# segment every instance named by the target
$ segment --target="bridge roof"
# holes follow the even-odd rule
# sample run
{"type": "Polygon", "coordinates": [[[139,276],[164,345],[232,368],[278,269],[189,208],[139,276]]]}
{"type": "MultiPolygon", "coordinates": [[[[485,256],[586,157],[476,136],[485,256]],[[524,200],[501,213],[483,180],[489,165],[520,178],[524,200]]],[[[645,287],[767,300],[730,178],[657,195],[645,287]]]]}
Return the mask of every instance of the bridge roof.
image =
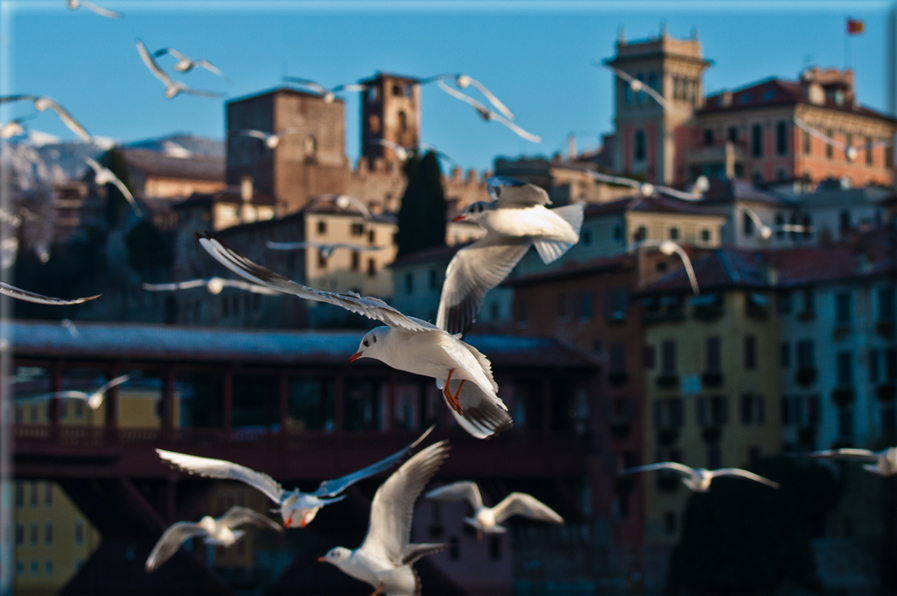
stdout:
{"type": "MultiPolygon", "coordinates": [[[[363,335],[361,331],[260,330],[230,329],[125,323],[101,323],[77,322],[75,335],[55,321],[11,321],[7,324],[8,338],[15,356],[20,357],[179,362],[236,362],[270,364],[344,365],[349,355],[356,351],[363,335]]],[[[508,366],[581,368],[595,366],[596,362],[589,354],[546,337],[521,337],[497,335],[471,335],[465,340],[489,357],[494,365],[508,366]]]]}

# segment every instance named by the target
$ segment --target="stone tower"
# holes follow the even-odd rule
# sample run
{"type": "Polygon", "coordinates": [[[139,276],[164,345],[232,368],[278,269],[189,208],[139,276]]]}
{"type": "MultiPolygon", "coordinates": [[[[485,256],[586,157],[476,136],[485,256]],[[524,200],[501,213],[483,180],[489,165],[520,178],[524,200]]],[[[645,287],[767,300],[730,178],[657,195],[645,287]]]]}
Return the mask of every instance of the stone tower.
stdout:
{"type": "Polygon", "coordinates": [[[399,162],[393,150],[374,142],[381,139],[392,142],[404,147],[416,147],[420,141],[420,124],[421,116],[420,89],[418,79],[379,72],[373,78],[361,81],[367,88],[362,97],[361,108],[362,154],[372,168],[377,159],[382,159],[387,165],[399,162]]]}

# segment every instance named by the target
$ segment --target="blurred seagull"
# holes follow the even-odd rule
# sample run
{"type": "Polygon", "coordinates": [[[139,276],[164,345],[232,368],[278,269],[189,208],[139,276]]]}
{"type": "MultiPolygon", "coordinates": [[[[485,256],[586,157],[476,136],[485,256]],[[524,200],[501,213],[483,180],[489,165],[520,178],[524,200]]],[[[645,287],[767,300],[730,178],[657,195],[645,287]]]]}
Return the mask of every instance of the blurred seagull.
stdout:
{"type": "Polygon", "coordinates": [[[142,41],[138,39],[136,45],[139,55],[150,72],[166,86],[165,97],[171,99],[181,93],[185,93],[197,96],[216,98],[223,97],[224,94],[197,90],[189,87],[182,82],[172,80],[157,64],[142,41]]]}
{"type": "Polygon", "coordinates": [[[363,202],[353,197],[346,195],[327,194],[316,197],[312,200],[312,203],[323,201],[335,204],[339,209],[346,210],[352,207],[359,211],[366,221],[373,222],[373,216],[363,202]]]}
{"type": "Polygon", "coordinates": [[[173,68],[177,71],[182,73],[186,73],[197,67],[205,69],[212,73],[229,81],[228,77],[225,76],[223,72],[208,61],[203,59],[198,59],[194,60],[187,57],[184,54],[173,48],[163,48],[155,52],[153,56],[158,58],[166,54],[171,54],[178,60],[173,68]]]}
{"type": "Polygon", "coordinates": [[[760,237],[764,240],[769,240],[774,230],[778,231],[800,233],[811,233],[815,230],[812,226],[808,226],[793,224],[778,224],[773,226],[769,226],[763,223],[756,211],[746,205],[738,203],[736,208],[746,214],[750,219],[759,232],[760,237]]]}
{"type": "Polygon", "coordinates": [[[61,391],[44,394],[28,398],[24,401],[30,402],[45,401],[52,399],[77,399],[85,401],[91,410],[96,410],[102,405],[107,391],[124,383],[135,377],[142,373],[136,372],[117,377],[102,385],[91,393],[74,390],[61,391]]]}
{"type": "Polygon", "coordinates": [[[73,338],[77,338],[79,336],[79,332],[74,322],[66,318],[61,321],[60,324],[64,329],[66,329],[73,338]]]}
{"type": "Polygon", "coordinates": [[[236,130],[232,134],[236,136],[246,136],[256,138],[263,141],[266,147],[273,150],[277,147],[284,136],[292,134],[296,134],[302,132],[298,129],[292,128],[287,128],[275,134],[253,129],[236,130]]]}
{"type": "Polygon", "coordinates": [[[465,517],[464,522],[477,530],[478,539],[482,539],[483,534],[507,533],[507,529],[499,524],[516,515],[560,525],[565,523],[562,517],[550,508],[530,495],[514,491],[492,508],[484,506],[479,488],[475,482],[463,481],[449,484],[431,491],[425,495],[425,498],[438,501],[449,501],[468,500],[474,511],[473,517],[465,517]]]}
{"type": "Polygon", "coordinates": [[[78,304],[101,297],[99,295],[68,300],[45,296],[31,292],[0,282],[0,294],[20,300],[39,304],[61,306],[78,304]]]}
{"type": "Polygon", "coordinates": [[[0,125],[0,139],[6,139],[23,134],[26,130],[21,123],[31,118],[21,117],[12,120],[4,124],[0,125]]]}
{"type": "Polygon", "coordinates": [[[9,102],[20,101],[33,101],[34,109],[39,112],[43,112],[50,108],[60,119],[64,125],[86,142],[92,142],[93,138],[87,130],[64,108],[55,100],[46,96],[24,95],[0,96],[0,104],[9,102]]]}
{"type": "Polygon", "coordinates": [[[864,449],[848,448],[813,452],[805,455],[807,457],[817,459],[827,459],[866,462],[862,467],[868,471],[883,476],[891,476],[897,474],[897,447],[892,447],[878,452],[864,449]]]}
{"type": "Polygon", "coordinates": [[[174,555],[185,542],[196,537],[205,536],[203,543],[221,547],[230,547],[243,536],[244,532],[235,528],[245,525],[253,525],[282,532],[283,530],[278,524],[269,518],[249,508],[237,506],[233,506],[221,517],[217,519],[210,516],[203,516],[198,523],[190,522],[178,522],[169,527],[160,538],[154,547],[145,564],[145,569],[149,574],[174,555]]]}
{"type": "Polygon", "coordinates": [[[796,126],[805,132],[821,140],[827,144],[844,152],[849,162],[855,161],[858,156],[861,149],[874,149],[893,146],[893,140],[881,141],[867,145],[848,145],[829,136],[808,124],[799,117],[794,116],[793,121],[796,126]]]}
{"type": "Polygon", "coordinates": [[[664,462],[625,469],[619,473],[623,475],[658,470],[670,470],[682,475],[682,482],[690,489],[695,492],[708,492],[713,479],[720,477],[737,477],[755,481],[774,488],[779,488],[779,484],[748,471],[736,468],[729,468],[714,470],[709,470],[702,468],[695,469],[677,462],[664,462]]]}
{"type": "Polygon", "coordinates": [[[284,527],[296,526],[303,528],[314,519],[319,510],[325,506],[344,499],[346,495],[338,496],[350,486],[359,481],[384,471],[396,465],[415,447],[429,435],[434,427],[430,427],[420,438],[394,454],[358,471],[333,480],[324,480],[314,492],[301,492],[298,488],[288,491],[268,475],[228,461],[193,456],[157,449],[157,453],[161,459],[186,472],[205,477],[240,481],[260,491],[279,506],[272,511],[281,513],[284,527]]]}
{"type": "Polygon", "coordinates": [[[415,153],[422,151],[430,152],[456,166],[459,165],[452,158],[430,145],[421,143],[417,146],[402,146],[396,143],[386,139],[374,139],[367,144],[372,145],[380,145],[392,149],[397,159],[402,162],[406,161],[415,153]]]}
{"type": "Polygon", "coordinates": [[[628,178],[610,175],[600,172],[592,170],[583,170],[594,179],[606,183],[631,187],[637,190],[642,197],[650,197],[656,192],[680,199],[691,201],[695,201],[703,199],[704,194],[709,187],[709,180],[704,176],[700,176],[694,183],[692,192],[686,192],[662,185],[657,185],[628,178]]]}
{"type": "Polygon", "coordinates": [[[108,18],[119,19],[123,16],[118,12],[103,8],[86,0],[67,0],[68,8],[74,11],[80,7],[83,7],[97,14],[108,18]]]}
{"type": "Polygon", "coordinates": [[[199,240],[204,249],[227,268],[251,281],[281,292],[295,295],[303,299],[332,304],[388,325],[375,328],[364,336],[357,352],[348,359],[350,363],[365,356],[377,359],[393,368],[437,379],[438,386],[459,423],[469,432],[481,439],[511,427],[513,422],[507,412],[507,408],[497,394],[498,386],[494,379],[488,358],[473,347],[438,327],[417,318],[406,316],[380,299],[360,296],[356,293],[339,294],[307,287],[254,263],[208,234],[199,240]],[[467,391],[462,391],[466,381],[470,381],[467,391]],[[457,388],[451,385],[453,375],[457,388]]]}
{"type": "Polygon", "coordinates": [[[424,79],[419,81],[420,86],[435,81],[443,81],[449,79],[454,79],[455,84],[462,89],[466,89],[472,85],[480,91],[492,105],[495,108],[509,120],[516,120],[516,116],[482,83],[466,74],[444,74],[424,79]]]}
{"type": "Polygon", "coordinates": [[[496,121],[502,124],[519,136],[531,142],[538,143],[542,141],[541,137],[525,131],[513,122],[501,115],[490,110],[484,105],[475,99],[454,89],[447,85],[442,80],[438,80],[437,85],[448,94],[472,106],[485,121],[496,121]]]}
{"type": "Polygon", "coordinates": [[[142,212],[137,204],[135,199],[130,191],[124,183],[110,170],[89,157],[85,157],[84,160],[95,173],[94,178],[95,183],[99,186],[103,186],[107,184],[113,184],[121,193],[126,199],[138,217],[142,217],[142,212]]]}
{"type": "Polygon", "coordinates": [[[314,81],[306,79],[294,77],[283,77],[282,81],[297,84],[307,87],[320,95],[325,103],[332,103],[336,97],[336,93],[343,92],[364,92],[368,86],[360,84],[347,84],[339,85],[329,89],[326,88],[314,81]]]}
{"type": "Polygon", "coordinates": [[[211,295],[217,295],[221,293],[225,287],[234,288],[260,294],[271,295],[275,295],[280,293],[266,287],[256,284],[249,283],[238,280],[226,279],[218,277],[214,277],[206,279],[197,279],[188,281],[163,284],[154,284],[142,283],[143,289],[150,291],[176,291],[204,287],[211,295]]]}
{"type": "Polygon", "coordinates": [[[673,111],[677,108],[671,104],[657,91],[650,86],[645,84],[640,80],[621,70],[607,64],[602,64],[593,60],[593,64],[597,67],[605,66],[612,71],[615,75],[628,84],[631,90],[636,93],[643,91],[649,95],[667,111],[673,111]]]}
{"type": "Polygon", "coordinates": [[[502,282],[533,244],[545,264],[552,263],[578,242],[584,213],[584,205],[576,204],[549,210],[544,206],[551,203],[546,191],[534,185],[505,177],[491,177],[487,184],[492,201],[472,203],[453,221],[470,221],[486,229],[486,235],[469,246],[457,252],[448,266],[441,296],[436,325],[451,334],[465,333],[474,322],[488,291],[502,282]]]}
{"type": "Polygon", "coordinates": [[[698,295],[700,292],[695,273],[690,258],[680,244],[670,240],[642,240],[631,244],[626,247],[626,252],[631,252],[638,248],[645,247],[657,247],[662,254],[669,256],[676,254],[682,261],[688,277],[694,295],[698,295]]]}
{"type": "Polygon", "coordinates": [[[313,248],[319,249],[323,258],[329,258],[333,251],[339,249],[346,249],[361,252],[376,252],[384,249],[384,246],[361,245],[356,245],[345,243],[336,243],[298,242],[280,242],[268,241],[266,244],[268,248],[276,250],[299,250],[313,248]]]}
{"type": "Polygon", "coordinates": [[[409,544],[415,502],[429,481],[448,455],[449,445],[444,440],[425,449],[407,461],[379,487],[372,502],[368,532],[361,546],[353,550],[342,547],[335,547],[317,560],[332,564],[348,575],[371,585],[375,590],[371,596],[383,594],[390,596],[415,596],[421,594],[420,578],[411,566],[422,557],[442,551],[444,544],[409,544]]]}

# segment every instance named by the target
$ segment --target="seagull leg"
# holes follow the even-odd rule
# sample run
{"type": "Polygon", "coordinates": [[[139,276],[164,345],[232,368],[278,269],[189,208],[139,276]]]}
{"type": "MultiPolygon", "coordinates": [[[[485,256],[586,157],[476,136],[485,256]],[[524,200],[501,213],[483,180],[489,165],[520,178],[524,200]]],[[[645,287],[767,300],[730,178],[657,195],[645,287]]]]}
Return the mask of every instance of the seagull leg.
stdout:
{"type": "Polygon", "coordinates": [[[380,596],[380,595],[385,589],[385,583],[381,582],[380,586],[369,596],[380,596]]]}
{"type": "Polygon", "coordinates": [[[477,538],[478,540],[482,540],[483,536],[483,532],[481,530],[477,530],[477,538]]]}
{"type": "Polygon", "coordinates": [[[458,395],[465,381],[466,380],[462,380],[456,395],[452,395],[450,389],[450,382],[454,369],[450,369],[448,375],[443,391],[444,396],[451,408],[459,414],[463,416],[463,411],[458,400],[458,395]]]}

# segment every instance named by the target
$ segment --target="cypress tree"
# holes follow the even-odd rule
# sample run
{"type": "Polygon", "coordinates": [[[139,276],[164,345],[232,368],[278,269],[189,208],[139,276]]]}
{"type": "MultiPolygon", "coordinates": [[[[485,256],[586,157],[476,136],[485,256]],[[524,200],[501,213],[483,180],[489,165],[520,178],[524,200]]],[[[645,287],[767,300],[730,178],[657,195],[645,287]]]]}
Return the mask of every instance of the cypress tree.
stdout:
{"type": "Polygon", "coordinates": [[[405,172],[408,182],[402,201],[398,216],[398,231],[397,235],[398,255],[402,256],[430,248],[445,245],[447,205],[442,184],[442,177],[438,158],[433,152],[428,152],[421,158],[417,155],[410,157],[405,164],[405,172]]]}

